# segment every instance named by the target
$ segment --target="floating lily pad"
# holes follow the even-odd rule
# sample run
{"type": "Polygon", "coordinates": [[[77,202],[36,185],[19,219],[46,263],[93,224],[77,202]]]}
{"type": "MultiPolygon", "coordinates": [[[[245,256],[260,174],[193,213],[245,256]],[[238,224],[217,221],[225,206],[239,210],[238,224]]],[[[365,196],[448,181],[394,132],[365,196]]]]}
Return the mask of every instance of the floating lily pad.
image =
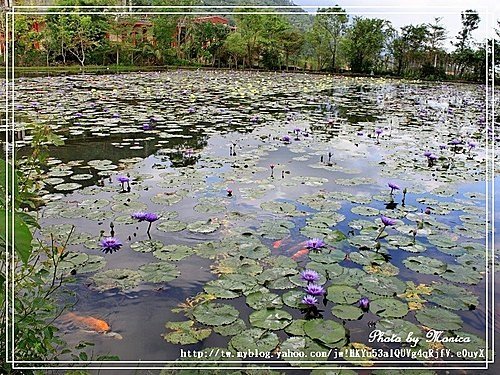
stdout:
{"type": "Polygon", "coordinates": [[[325,345],[332,348],[337,347],[341,347],[345,341],[346,331],[342,325],[332,320],[314,319],[307,321],[304,325],[304,331],[308,337],[314,340],[317,340],[321,342],[325,345]]]}
{"type": "Polygon", "coordinates": [[[266,330],[255,328],[251,328],[235,336],[230,340],[230,344],[235,350],[243,352],[244,351],[265,351],[269,352],[276,348],[279,343],[278,336],[274,333],[266,330]]]}
{"type": "Polygon", "coordinates": [[[347,320],[356,320],[360,318],[363,314],[363,311],[359,308],[355,306],[349,305],[337,305],[332,308],[332,314],[338,318],[340,319],[347,320]]]}
{"type": "Polygon", "coordinates": [[[141,241],[135,242],[130,245],[130,248],[138,252],[144,253],[156,251],[161,249],[165,246],[162,241],[152,240],[145,240],[141,241]]]}
{"type": "Polygon", "coordinates": [[[289,334],[289,335],[300,336],[305,336],[305,331],[304,333],[303,325],[308,321],[303,319],[299,319],[297,320],[293,320],[291,324],[284,328],[285,332],[289,334]]]}
{"type": "Polygon", "coordinates": [[[54,189],[61,191],[70,191],[78,189],[82,187],[82,185],[77,183],[65,183],[57,185],[56,186],[55,184],[54,189]]]}
{"type": "Polygon", "coordinates": [[[242,319],[238,318],[238,319],[233,322],[233,323],[226,325],[222,325],[216,326],[213,328],[214,332],[215,332],[223,336],[233,336],[247,330],[245,323],[242,319]]]}
{"type": "Polygon", "coordinates": [[[113,289],[117,288],[125,291],[134,288],[138,285],[141,280],[141,276],[139,272],[127,269],[114,269],[96,273],[92,278],[95,288],[99,291],[104,291],[113,289]]]}
{"type": "Polygon", "coordinates": [[[196,221],[191,223],[187,225],[187,229],[192,232],[199,233],[205,233],[203,234],[215,232],[220,226],[220,224],[210,219],[206,221],[196,221]]]}
{"type": "Polygon", "coordinates": [[[269,239],[282,239],[290,234],[290,229],[294,228],[295,224],[291,221],[285,220],[271,220],[263,222],[257,232],[263,237],[269,239]]]}
{"type": "Polygon", "coordinates": [[[435,275],[439,275],[444,273],[447,269],[447,265],[443,262],[436,259],[431,258],[422,256],[416,257],[409,257],[402,262],[408,268],[416,272],[427,274],[435,275]]]}
{"type": "Polygon", "coordinates": [[[294,290],[286,292],[282,295],[283,303],[288,306],[294,308],[300,308],[302,305],[302,298],[303,298],[305,294],[303,291],[294,290]]]}
{"type": "Polygon", "coordinates": [[[290,324],[292,317],[290,314],[283,310],[275,309],[263,309],[255,312],[249,315],[249,320],[252,325],[256,327],[268,330],[278,330],[283,328],[290,324]]]}
{"type": "Polygon", "coordinates": [[[465,267],[462,265],[448,265],[445,271],[440,274],[441,277],[449,281],[467,284],[476,284],[480,282],[482,278],[482,276],[479,272],[474,270],[470,267],[465,267]]]}
{"type": "Polygon", "coordinates": [[[164,335],[165,340],[173,344],[187,345],[188,344],[194,344],[208,337],[211,333],[211,329],[207,328],[203,328],[201,329],[193,327],[195,321],[189,320],[190,321],[176,322],[166,322],[166,328],[172,330],[164,335]]]}
{"type": "Polygon", "coordinates": [[[439,308],[427,308],[416,312],[415,316],[418,321],[425,326],[437,330],[452,331],[460,329],[462,326],[462,319],[457,315],[445,309],[439,308]]]}
{"type": "Polygon", "coordinates": [[[427,298],[427,300],[452,310],[465,310],[474,309],[478,304],[478,297],[474,295],[470,292],[463,288],[450,284],[437,283],[432,286],[432,292],[427,298]]]}
{"type": "Polygon", "coordinates": [[[144,265],[139,267],[138,271],[142,278],[145,282],[156,283],[167,282],[172,280],[179,276],[180,274],[175,265],[165,262],[160,262],[156,263],[152,263],[144,265]]]}
{"type": "Polygon", "coordinates": [[[407,304],[393,298],[383,298],[374,300],[370,304],[370,311],[374,314],[384,318],[402,318],[408,313],[409,309],[407,304]]]}
{"type": "Polygon", "coordinates": [[[166,232],[177,232],[186,229],[187,225],[186,223],[180,221],[174,220],[165,220],[156,225],[156,227],[158,230],[166,232]]]}
{"type": "Polygon", "coordinates": [[[340,304],[352,304],[357,302],[361,298],[361,294],[357,290],[350,286],[344,285],[339,285],[335,284],[328,287],[327,292],[327,299],[335,303],[340,304]]]}
{"type": "Polygon", "coordinates": [[[193,315],[196,320],[197,321],[204,324],[214,326],[226,325],[231,323],[235,321],[239,316],[239,312],[233,306],[225,304],[215,303],[205,303],[195,307],[193,311],[193,315]]]}
{"type": "Polygon", "coordinates": [[[166,245],[154,251],[153,254],[157,259],[168,261],[177,261],[185,258],[192,255],[193,251],[189,246],[176,244],[166,245]]]}
{"type": "Polygon", "coordinates": [[[246,299],[247,304],[255,310],[267,309],[274,308],[278,308],[282,307],[283,303],[280,296],[274,293],[257,291],[249,294],[246,299]]]}

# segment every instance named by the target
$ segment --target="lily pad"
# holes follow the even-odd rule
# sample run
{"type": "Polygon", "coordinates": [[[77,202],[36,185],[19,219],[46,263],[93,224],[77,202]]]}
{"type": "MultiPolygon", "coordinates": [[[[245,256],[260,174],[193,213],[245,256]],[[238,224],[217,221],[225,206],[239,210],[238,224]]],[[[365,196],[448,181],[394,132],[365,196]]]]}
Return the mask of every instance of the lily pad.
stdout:
{"type": "Polygon", "coordinates": [[[233,306],[225,304],[215,303],[205,303],[195,307],[193,311],[193,315],[196,320],[197,321],[204,324],[214,326],[226,325],[234,322],[239,316],[239,312],[233,306]]]}
{"type": "Polygon", "coordinates": [[[206,221],[196,221],[191,223],[187,225],[187,229],[192,232],[205,234],[214,232],[220,227],[219,223],[214,221],[210,219],[206,221]]]}
{"type": "Polygon", "coordinates": [[[359,308],[355,306],[349,305],[337,305],[332,308],[332,314],[340,319],[347,320],[356,320],[363,316],[363,311],[359,308]]]}
{"type": "Polygon", "coordinates": [[[447,265],[443,262],[439,260],[427,257],[421,256],[416,257],[409,257],[402,262],[408,268],[416,272],[421,273],[435,275],[439,275],[444,273],[447,269],[447,265]]]}
{"type": "Polygon", "coordinates": [[[357,302],[361,298],[361,294],[357,290],[350,286],[344,285],[339,285],[335,284],[328,287],[327,292],[327,299],[335,303],[340,304],[353,304],[357,302]]]}
{"type": "Polygon", "coordinates": [[[383,318],[402,318],[408,313],[409,309],[407,304],[393,298],[382,298],[374,300],[370,304],[370,311],[374,314],[379,316],[383,318]]]}
{"type": "Polygon", "coordinates": [[[292,317],[289,313],[283,310],[275,309],[263,309],[255,312],[249,315],[249,320],[252,325],[256,327],[268,330],[279,330],[285,327],[291,323],[292,317]]]}
{"type": "Polygon", "coordinates": [[[435,307],[433,308],[427,308],[416,312],[415,316],[418,321],[425,326],[436,330],[451,331],[459,330],[462,326],[462,319],[457,315],[445,309],[435,307]]]}
{"type": "Polygon", "coordinates": [[[156,263],[152,263],[144,265],[139,267],[138,271],[142,278],[145,282],[156,283],[167,282],[172,280],[179,276],[180,274],[175,265],[165,262],[160,262],[156,263]]]}
{"type": "Polygon", "coordinates": [[[315,319],[307,321],[304,325],[304,331],[308,337],[314,340],[318,340],[325,345],[332,348],[336,347],[340,347],[344,344],[346,335],[346,331],[344,327],[340,324],[332,320],[315,319]]]}
{"type": "Polygon", "coordinates": [[[203,328],[201,329],[193,327],[195,321],[189,320],[190,321],[176,322],[166,322],[166,328],[172,330],[164,335],[165,340],[173,344],[187,345],[188,344],[194,344],[208,337],[211,333],[211,329],[207,328],[203,328]]]}
{"type": "Polygon", "coordinates": [[[127,269],[114,269],[96,273],[91,278],[95,287],[98,291],[105,291],[117,288],[126,291],[134,288],[138,285],[141,280],[141,276],[139,272],[127,269]]]}
{"type": "Polygon", "coordinates": [[[278,336],[274,333],[266,330],[255,328],[250,329],[246,330],[235,336],[230,340],[230,344],[235,350],[243,352],[250,351],[259,351],[270,352],[278,346],[279,342],[278,336]]]}
{"type": "Polygon", "coordinates": [[[280,296],[276,294],[268,292],[257,291],[252,293],[248,294],[246,301],[249,306],[255,310],[275,308],[279,308],[282,307],[283,303],[280,296]]]}

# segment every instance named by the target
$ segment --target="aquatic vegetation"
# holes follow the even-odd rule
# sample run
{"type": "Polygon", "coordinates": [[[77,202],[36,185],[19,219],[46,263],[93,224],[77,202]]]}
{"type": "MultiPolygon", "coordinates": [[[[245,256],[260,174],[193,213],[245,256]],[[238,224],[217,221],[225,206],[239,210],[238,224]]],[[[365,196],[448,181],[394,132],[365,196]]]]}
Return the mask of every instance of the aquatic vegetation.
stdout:
{"type": "Polygon", "coordinates": [[[479,105],[482,97],[469,86],[420,86],[377,79],[312,77],[301,74],[271,77],[265,73],[174,71],[166,73],[141,73],[102,78],[84,77],[102,95],[93,100],[94,106],[80,99],[68,116],[38,95],[34,96],[53,113],[62,113],[55,129],[71,139],[95,139],[95,152],[80,161],[65,153],[54,155],[43,174],[46,205],[40,212],[47,225],[40,233],[41,240],[63,240],[74,223],[76,229],[70,254],[60,273],[75,271],[92,296],[98,296],[104,307],[116,294],[137,298],[137,305],[153,303],[163,309],[164,315],[151,321],[156,330],[165,330],[163,347],[176,354],[180,345],[196,344],[205,351],[215,336],[223,351],[258,349],[277,353],[286,349],[304,352],[304,360],[313,350],[364,347],[348,334],[347,327],[363,338],[375,325],[388,335],[402,331],[423,337],[436,308],[461,313],[462,325],[453,316],[450,334],[472,330],[469,321],[480,307],[477,290],[484,286],[486,270],[484,240],[486,198],[480,186],[486,175],[479,118],[481,107],[455,105],[453,114],[419,104],[420,97],[460,97],[463,89],[468,99],[479,105]],[[116,235],[127,244],[119,257],[94,258],[94,251],[101,249],[100,238],[116,235]],[[120,193],[113,183],[117,176],[126,177],[120,193]],[[464,192],[462,184],[477,179],[478,183],[464,192]],[[108,98],[107,86],[123,87],[108,98]],[[196,86],[196,96],[186,101],[184,91],[191,92],[196,86]],[[153,241],[148,236],[153,221],[157,230],[153,241]],[[140,229],[140,222],[149,222],[148,234],[140,229]],[[195,301],[188,299],[199,292],[204,296],[195,301]],[[258,91],[252,84],[259,77],[258,91]],[[453,144],[453,138],[468,140],[453,144]],[[418,280],[412,287],[407,280],[418,280]],[[392,100],[377,100],[391,95],[392,100]]]}

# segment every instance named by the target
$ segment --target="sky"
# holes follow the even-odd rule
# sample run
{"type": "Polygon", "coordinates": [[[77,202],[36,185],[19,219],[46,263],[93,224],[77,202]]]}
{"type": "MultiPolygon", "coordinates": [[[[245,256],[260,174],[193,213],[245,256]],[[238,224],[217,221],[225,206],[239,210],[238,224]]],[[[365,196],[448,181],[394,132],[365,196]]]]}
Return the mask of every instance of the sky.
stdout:
{"type": "MultiPolygon", "coordinates": [[[[488,37],[493,37],[497,19],[500,19],[500,1],[496,0],[413,0],[334,0],[293,0],[296,5],[303,6],[333,6],[338,5],[345,9],[349,15],[361,15],[367,17],[375,17],[389,20],[396,29],[409,24],[433,23],[435,17],[442,17],[441,23],[448,31],[448,39],[443,46],[448,49],[452,48],[450,41],[454,39],[462,27],[460,13],[467,9],[477,10],[481,19],[478,29],[473,32],[473,37],[478,41],[482,41],[488,37]],[[368,14],[362,12],[373,12],[368,14]]],[[[308,8],[307,11],[315,12],[315,8],[308,8]]]]}

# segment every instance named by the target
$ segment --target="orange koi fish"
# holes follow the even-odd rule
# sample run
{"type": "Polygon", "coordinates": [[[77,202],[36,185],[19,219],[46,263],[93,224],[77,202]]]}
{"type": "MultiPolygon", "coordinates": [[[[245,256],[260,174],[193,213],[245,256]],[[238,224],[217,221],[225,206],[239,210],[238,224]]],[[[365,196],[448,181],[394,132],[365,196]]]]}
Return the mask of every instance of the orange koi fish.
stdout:
{"type": "Polygon", "coordinates": [[[296,260],[302,257],[303,256],[307,255],[309,253],[309,249],[305,248],[301,249],[291,256],[291,259],[296,260]]]}
{"type": "Polygon", "coordinates": [[[65,320],[70,321],[79,327],[83,329],[90,330],[99,333],[105,333],[110,331],[111,327],[103,320],[98,319],[90,316],[80,316],[72,312],[68,312],[68,313],[64,315],[65,320]]]}
{"type": "Polygon", "coordinates": [[[282,244],[283,243],[283,239],[279,240],[278,240],[274,242],[272,246],[273,246],[274,250],[275,249],[279,248],[282,244]]]}

